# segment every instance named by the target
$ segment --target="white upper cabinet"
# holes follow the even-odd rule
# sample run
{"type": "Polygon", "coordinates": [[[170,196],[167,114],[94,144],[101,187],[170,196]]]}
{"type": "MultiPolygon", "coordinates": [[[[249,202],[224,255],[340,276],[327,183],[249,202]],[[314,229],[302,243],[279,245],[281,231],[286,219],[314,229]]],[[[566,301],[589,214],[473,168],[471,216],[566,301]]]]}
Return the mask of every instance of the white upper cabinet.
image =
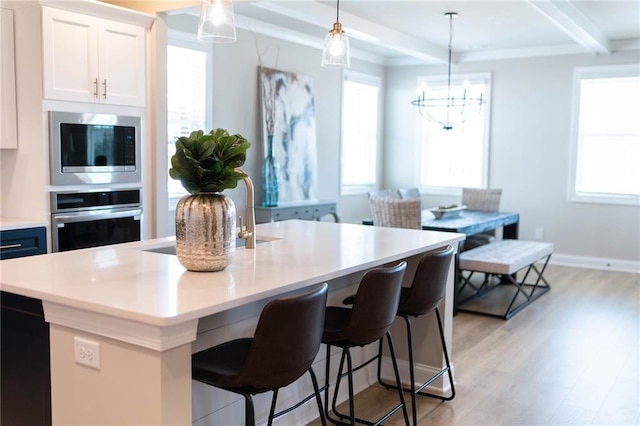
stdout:
{"type": "Polygon", "coordinates": [[[144,106],[146,101],[145,78],[145,62],[146,58],[145,45],[145,28],[58,9],[43,6],[43,54],[44,76],[44,97],[49,99],[136,106],[144,106]]]}
{"type": "Polygon", "coordinates": [[[16,94],[15,65],[14,27],[13,22],[13,12],[5,9],[0,9],[0,29],[1,33],[0,42],[0,69],[1,73],[0,78],[0,149],[14,149],[18,148],[17,135],[16,94]]]}

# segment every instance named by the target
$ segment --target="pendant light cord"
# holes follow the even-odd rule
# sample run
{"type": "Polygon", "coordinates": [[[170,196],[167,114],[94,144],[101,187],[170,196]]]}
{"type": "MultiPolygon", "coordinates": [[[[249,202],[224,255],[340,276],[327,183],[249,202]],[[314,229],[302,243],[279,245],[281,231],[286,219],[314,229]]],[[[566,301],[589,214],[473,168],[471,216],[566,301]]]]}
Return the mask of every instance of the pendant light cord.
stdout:
{"type": "Polygon", "coordinates": [[[452,24],[453,20],[453,13],[449,13],[449,30],[448,53],[448,72],[447,95],[447,100],[448,104],[447,111],[447,123],[451,122],[450,121],[450,110],[453,106],[453,102],[451,98],[451,74],[452,52],[452,44],[453,28],[452,24]]]}
{"type": "Polygon", "coordinates": [[[339,0],[337,0],[337,8],[336,6],[337,11],[336,22],[339,22],[339,0]]]}

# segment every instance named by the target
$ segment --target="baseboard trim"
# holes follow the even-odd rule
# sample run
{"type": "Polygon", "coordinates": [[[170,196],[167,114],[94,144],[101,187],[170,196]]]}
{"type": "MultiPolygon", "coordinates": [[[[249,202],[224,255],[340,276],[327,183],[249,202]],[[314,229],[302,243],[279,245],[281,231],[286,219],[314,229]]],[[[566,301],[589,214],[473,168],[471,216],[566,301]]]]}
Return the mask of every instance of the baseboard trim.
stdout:
{"type": "MultiPolygon", "coordinates": [[[[449,381],[448,376],[445,374],[423,389],[424,392],[431,393],[437,395],[447,396],[451,394],[451,387],[449,381]]],[[[420,364],[415,364],[414,368],[416,387],[421,385],[441,370],[428,365],[420,364]]],[[[395,379],[390,358],[383,356],[382,372],[381,373],[383,379],[388,382],[395,383],[395,379]]],[[[410,377],[409,368],[409,363],[405,360],[398,360],[398,368],[401,379],[404,386],[409,387],[410,383],[408,379],[410,377]]],[[[455,368],[452,362],[451,367],[452,374],[454,378],[454,386],[455,384],[455,368]]]]}
{"type": "Polygon", "coordinates": [[[556,254],[554,253],[551,258],[549,264],[553,265],[573,267],[592,269],[617,271],[619,272],[640,273],[640,261],[635,261],[616,259],[581,256],[561,254],[556,254]]]}

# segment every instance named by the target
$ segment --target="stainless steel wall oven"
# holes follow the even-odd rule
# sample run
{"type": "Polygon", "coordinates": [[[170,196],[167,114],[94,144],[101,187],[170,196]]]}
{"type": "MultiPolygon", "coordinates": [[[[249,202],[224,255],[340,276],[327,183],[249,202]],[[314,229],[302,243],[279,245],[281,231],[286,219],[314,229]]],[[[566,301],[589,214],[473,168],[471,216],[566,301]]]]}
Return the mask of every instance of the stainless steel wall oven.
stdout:
{"type": "Polygon", "coordinates": [[[141,194],[141,189],[123,189],[119,190],[76,192],[53,192],[51,196],[52,214],[52,248],[54,252],[63,251],[128,242],[141,240],[142,213],[141,194]]]}

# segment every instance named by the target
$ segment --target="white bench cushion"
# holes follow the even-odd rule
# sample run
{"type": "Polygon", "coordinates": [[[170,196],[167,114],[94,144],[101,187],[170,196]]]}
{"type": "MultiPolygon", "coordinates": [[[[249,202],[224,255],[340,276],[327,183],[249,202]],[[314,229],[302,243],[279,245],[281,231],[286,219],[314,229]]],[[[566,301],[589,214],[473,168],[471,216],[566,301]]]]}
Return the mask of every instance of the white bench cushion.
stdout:
{"type": "Polygon", "coordinates": [[[459,269],[495,274],[502,274],[506,275],[514,273],[536,262],[553,253],[553,243],[508,239],[493,242],[461,253],[459,257],[459,269]]]}

